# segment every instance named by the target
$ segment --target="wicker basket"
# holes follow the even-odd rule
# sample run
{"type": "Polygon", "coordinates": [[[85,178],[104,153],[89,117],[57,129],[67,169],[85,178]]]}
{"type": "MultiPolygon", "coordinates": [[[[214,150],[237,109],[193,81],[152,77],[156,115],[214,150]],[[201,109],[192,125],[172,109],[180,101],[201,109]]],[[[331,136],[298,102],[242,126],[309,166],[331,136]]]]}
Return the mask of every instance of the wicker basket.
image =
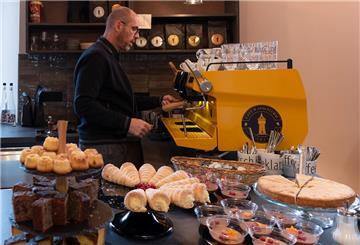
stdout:
{"type": "Polygon", "coordinates": [[[250,163],[246,163],[235,161],[216,159],[198,158],[184,157],[180,156],[176,156],[171,158],[172,163],[177,170],[184,170],[189,173],[192,173],[196,171],[202,170],[205,172],[211,172],[219,174],[220,176],[238,174],[242,176],[241,182],[250,185],[254,184],[261,176],[265,175],[265,167],[259,164],[250,163]],[[233,170],[214,168],[208,168],[209,165],[215,162],[221,163],[237,167],[242,167],[246,170],[233,170]]]}

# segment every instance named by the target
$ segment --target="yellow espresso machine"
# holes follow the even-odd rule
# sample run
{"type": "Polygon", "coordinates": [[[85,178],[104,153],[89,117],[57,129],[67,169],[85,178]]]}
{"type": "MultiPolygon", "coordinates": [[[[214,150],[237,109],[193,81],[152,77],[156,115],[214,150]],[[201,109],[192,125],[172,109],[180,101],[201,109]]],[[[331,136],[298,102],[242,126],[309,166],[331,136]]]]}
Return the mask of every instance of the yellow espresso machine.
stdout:
{"type": "Polygon", "coordinates": [[[183,109],[182,118],[161,118],[164,124],[178,146],[208,151],[212,150],[227,151],[238,151],[244,143],[251,141],[249,130],[251,128],[257,148],[265,148],[272,130],[280,132],[284,135],[284,139],[276,149],[284,149],[302,143],[307,134],[308,128],[307,117],[306,98],[304,89],[299,72],[292,68],[292,60],[280,61],[287,63],[287,68],[267,70],[230,70],[208,71],[201,72],[193,68],[189,60],[185,62],[190,72],[178,71],[174,79],[174,88],[187,102],[183,109]]]}

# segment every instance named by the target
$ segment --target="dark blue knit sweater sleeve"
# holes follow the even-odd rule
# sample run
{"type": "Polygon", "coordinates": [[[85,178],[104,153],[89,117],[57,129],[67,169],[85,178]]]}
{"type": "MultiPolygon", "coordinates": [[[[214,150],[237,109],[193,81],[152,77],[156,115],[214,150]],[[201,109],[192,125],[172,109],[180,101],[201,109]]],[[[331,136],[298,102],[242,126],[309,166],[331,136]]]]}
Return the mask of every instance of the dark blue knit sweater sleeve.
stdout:
{"type": "Polygon", "coordinates": [[[99,53],[93,52],[95,53],[90,53],[81,57],[75,69],[74,77],[75,85],[74,107],[76,114],[80,117],[81,121],[85,120],[87,125],[91,125],[91,127],[101,127],[109,129],[113,129],[126,134],[130,124],[130,118],[120,112],[111,110],[97,100],[101,87],[107,78],[107,74],[109,74],[109,67],[106,58],[99,53]]]}

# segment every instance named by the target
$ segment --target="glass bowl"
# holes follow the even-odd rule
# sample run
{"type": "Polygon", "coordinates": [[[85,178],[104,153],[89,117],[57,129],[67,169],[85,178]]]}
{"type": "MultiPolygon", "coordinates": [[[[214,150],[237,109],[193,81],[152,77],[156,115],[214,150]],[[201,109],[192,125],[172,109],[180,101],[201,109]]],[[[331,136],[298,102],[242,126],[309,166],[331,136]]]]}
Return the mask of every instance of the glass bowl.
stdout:
{"type": "Polygon", "coordinates": [[[297,223],[297,222],[300,218],[300,214],[296,211],[292,211],[292,210],[268,204],[263,204],[262,207],[265,213],[268,217],[274,217],[277,224],[280,228],[281,224],[288,225],[293,225],[297,223]]]}
{"type": "Polygon", "coordinates": [[[225,174],[221,176],[222,177],[218,179],[219,183],[218,181],[219,187],[222,182],[226,184],[227,186],[234,185],[236,185],[235,186],[239,184],[243,178],[242,177],[240,174],[225,174]]]}
{"type": "Polygon", "coordinates": [[[231,181],[227,181],[226,179],[222,179],[224,180],[219,180],[218,182],[221,192],[222,195],[227,198],[246,199],[248,196],[251,189],[249,186],[244,184],[240,183],[235,184],[235,183],[231,181]]]}
{"type": "Polygon", "coordinates": [[[195,208],[194,211],[200,224],[206,226],[206,219],[209,217],[216,215],[225,215],[225,212],[223,207],[214,205],[203,205],[195,208]]]}
{"type": "Polygon", "coordinates": [[[308,221],[300,220],[294,225],[292,225],[280,224],[280,229],[284,232],[288,234],[294,235],[297,239],[297,244],[315,244],[318,242],[319,238],[323,232],[323,229],[318,225],[312,222],[308,221]]]}
{"type": "Polygon", "coordinates": [[[254,217],[255,213],[258,209],[258,205],[257,204],[247,200],[231,198],[227,198],[220,201],[221,204],[224,209],[225,212],[228,216],[232,218],[236,218],[242,220],[248,220],[254,217]]]}
{"type": "Polygon", "coordinates": [[[231,218],[225,215],[215,215],[207,218],[207,225],[210,234],[212,238],[222,244],[240,244],[244,242],[245,238],[248,233],[246,226],[241,226],[238,219],[231,218]]]}
{"type": "Polygon", "coordinates": [[[255,215],[252,219],[249,220],[244,222],[244,223],[248,228],[250,230],[254,233],[261,235],[266,235],[271,233],[276,223],[274,217],[270,217],[265,214],[265,213],[261,211],[257,211],[255,215]]]}
{"type": "Polygon", "coordinates": [[[272,232],[271,233],[267,235],[263,235],[255,233],[254,233],[250,230],[249,229],[249,233],[252,239],[253,244],[256,245],[292,245],[296,243],[297,241],[296,237],[290,234],[284,232],[277,228],[274,228],[272,232]]]}

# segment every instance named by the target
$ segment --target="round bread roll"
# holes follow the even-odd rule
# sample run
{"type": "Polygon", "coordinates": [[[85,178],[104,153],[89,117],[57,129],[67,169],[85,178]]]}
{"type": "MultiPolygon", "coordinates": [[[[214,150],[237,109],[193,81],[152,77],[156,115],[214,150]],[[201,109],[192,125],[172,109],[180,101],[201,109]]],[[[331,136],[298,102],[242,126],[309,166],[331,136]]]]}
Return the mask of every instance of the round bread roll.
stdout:
{"type": "Polygon", "coordinates": [[[66,174],[71,172],[72,170],[72,168],[70,162],[66,157],[66,154],[61,154],[61,156],[57,156],[54,160],[53,167],[53,171],[58,174],[66,174]]]}
{"type": "Polygon", "coordinates": [[[97,153],[98,154],[88,153],[86,156],[87,164],[88,162],[89,167],[94,168],[101,168],[104,164],[103,158],[101,154],[97,153]]]}
{"type": "Polygon", "coordinates": [[[53,159],[51,157],[47,156],[41,156],[37,165],[37,167],[36,169],[41,172],[52,172],[53,170],[53,159]]]}
{"type": "Polygon", "coordinates": [[[38,154],[40,157],[45,150],[44,147],[39,145],[34,145],[36,146],[32,146],[31,149],[32,153],[38,154]]]}
{"type": "Polygon", "coordinates": [[[25,149],[24,149],[21,151],[20,160],[21,163],[25,163],[26,156],[27,156],[32,153],[32,150],[28,148],[27,148],[25,149]]]}
{"type": "Polygon", "coordinates": [[[85,153],[79,150],[80,151],[73,151],[70,156],[70,160],[71,166],[73,170],[87,170],[89,167],[87,160],[86,162],[86,157],[85,153]]]}
{"type": "Polygon", "coordinates": [[[36,169],[38,164],[40,160],[40,156],[39,155],[35,153],[30,153],[32,154],[27,155],[25,159],[25,167],[29,169],[36,169]]]}
{"type": "Polygon", "coordinates": [[[42,156],[48,156],[53,159],[56,159],[54,158],[58,155],[54,152],[50,152],[46,151],[42,153],[42,156]]]}
{"type": "Polygon", "coordinates": [[[59,142],[58,138],[54,137],[51,137],[47,136],[43,144],[44,148],[48,151],[57,151],[59,146],[59,142]]]}

